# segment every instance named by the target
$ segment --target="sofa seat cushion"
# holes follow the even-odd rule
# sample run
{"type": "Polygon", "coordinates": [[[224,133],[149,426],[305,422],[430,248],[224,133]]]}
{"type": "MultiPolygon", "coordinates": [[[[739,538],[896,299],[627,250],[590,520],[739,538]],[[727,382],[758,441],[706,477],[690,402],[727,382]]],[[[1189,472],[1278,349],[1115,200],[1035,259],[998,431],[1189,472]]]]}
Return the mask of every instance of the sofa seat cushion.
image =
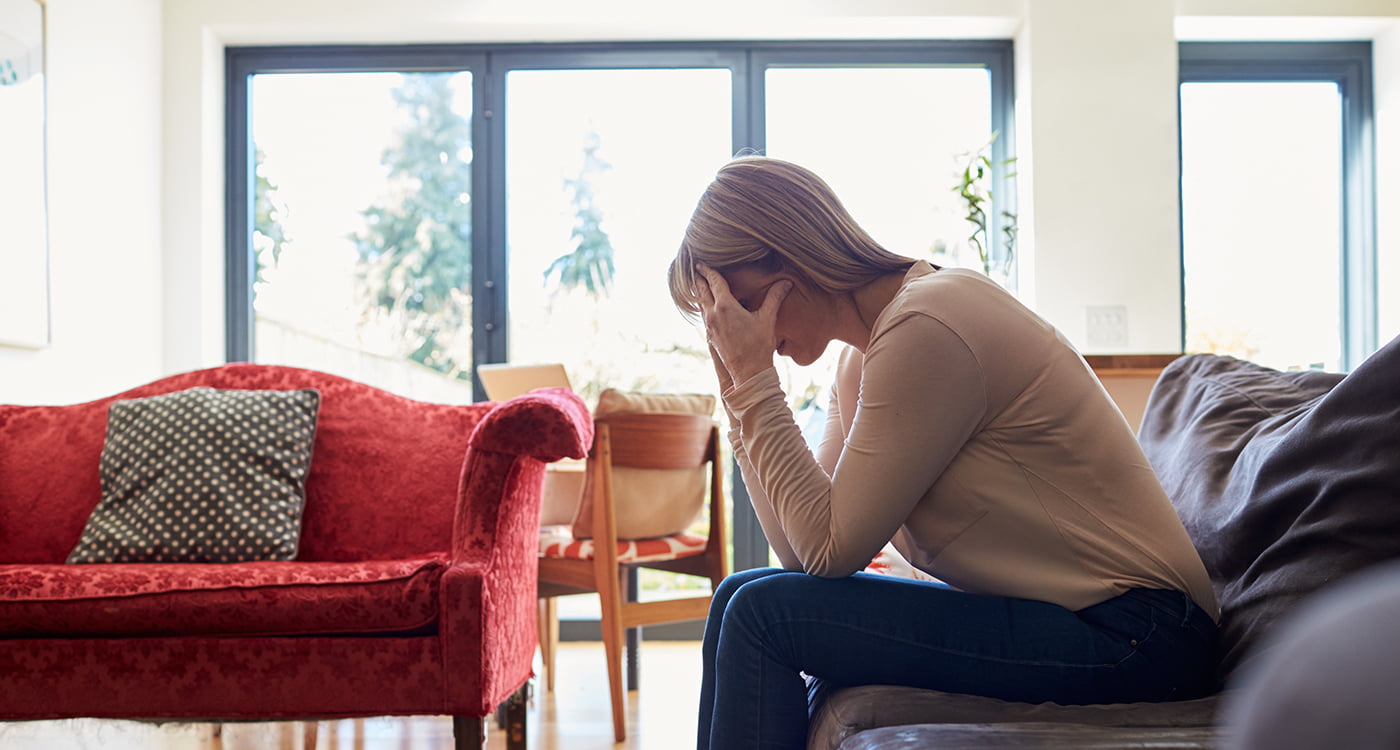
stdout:
{"type": "Polygon", "coordinates": [[[816,704],[809,729],[809,750],[836,750],[848,738],[873,728],[920,724],[973,724],[1062,723],[1112,727],[1211,727],[1215,721],[1220,703],[1220,695],[1184,701],[1089,705],[1032,704],[1012,702],[986,697],[891,685],[873,685],[833,689],[823,684],[814,697],[816,704]]]}
{"type": "Polygon", "coordinates": [[[1128,748],[1151,748],[1155,750],[1210,750],[1216,746],[1216,732],[1210,727],[1104,727],[1067,723],[915,725],[883,728],[862,733],[852,737],[840,745],[840,750],[922,750],[928,748],[943,750],[1074,750],[1124,750],[1128,748]]]}
{"type": "Polygon", "coordinates": [[[438,619],[439,580],[447,566],[446,556],[436,555],[412,559],[356,562],[254,562],[227,564],[0,565],[0,636],[12,638],[67,636],[113,637],[223,635],[302,635],[410,632],[431,629],[438,619]]]}

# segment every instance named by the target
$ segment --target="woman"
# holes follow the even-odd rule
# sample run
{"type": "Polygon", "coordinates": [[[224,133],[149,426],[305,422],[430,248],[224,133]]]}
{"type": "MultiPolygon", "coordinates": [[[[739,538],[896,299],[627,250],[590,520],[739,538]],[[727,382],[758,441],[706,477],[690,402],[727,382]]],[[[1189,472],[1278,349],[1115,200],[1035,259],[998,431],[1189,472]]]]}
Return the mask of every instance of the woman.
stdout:
{"type": "Polygon", "coordinates": [[[805,748],[808,711],[805,675],[830,685],[898,684],[1030,702],[1097,703],[1195,697],[1211,688],[1217,606],[1202,563],[1123,417],[1074,348],[1053,328],[984,276],[892,254],[856,225],[824,181],[804,168],[769,157],[744,157],[725,165],[700,199],[669,275],[672,297],[683,312],[703,320],[730,421],[730,438],[757,516],[783,567],[739,572],[716,590],[705,634],[699,748],[805,748]],[[813,454],[788,408],[773,363],[774,351],[806,366],[834,339],[844,342],[823,439],[813,454]],[[934,582],[860,573],[887,542],[934,582]]]}

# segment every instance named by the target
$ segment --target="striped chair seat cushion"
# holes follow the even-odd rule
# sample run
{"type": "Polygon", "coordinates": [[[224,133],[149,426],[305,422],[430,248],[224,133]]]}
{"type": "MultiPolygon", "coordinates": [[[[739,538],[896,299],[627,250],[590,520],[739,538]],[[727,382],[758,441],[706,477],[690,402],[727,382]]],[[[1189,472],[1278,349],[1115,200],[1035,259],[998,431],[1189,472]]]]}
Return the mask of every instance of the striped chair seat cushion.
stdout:
{"type": "MultiPolygon", "coordinates": [[[[704,536],[683,532],[672,536],[635,540],[621,540],[617,542],[618,562],[628,563],[647,562],[673,559],[696,555],[704,552],[707,540],[704,536]]],[[[577,539],[572,536],[569,526],[542,527],[540,539],[540,555],[546,557],[591,560],[594,555],[594,539],[577,539]]]]}

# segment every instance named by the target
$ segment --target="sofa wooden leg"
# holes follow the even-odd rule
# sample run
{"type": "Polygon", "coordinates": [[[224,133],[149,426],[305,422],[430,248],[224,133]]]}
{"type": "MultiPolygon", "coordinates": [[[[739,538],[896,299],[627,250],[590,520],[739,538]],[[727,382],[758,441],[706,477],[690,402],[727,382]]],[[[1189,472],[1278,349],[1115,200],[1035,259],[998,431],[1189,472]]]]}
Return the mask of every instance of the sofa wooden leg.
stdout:
{"type": "MultiPolygon", "coordinates": [[[[532,683],[527,682],[507,699],[498,715],[503,715],[506,744],[507,750],[526,750],[527,744],[526,723],[528,706],[532,683]]],[[[482,750],[486,745],[486,718],[453,716],[454,750],[482,750]]]]}
{"type": "Polygon", "coordinates": [[[507,699],[506,704],[505,719],[506,747],[510,750],[526,750],[527,744],[527,731],[526,722],[528,705],[532,683],[527,682],[507,699]]]}
{"type": "Polygon", "coordinates": [[[453,724],[454,746],[455,750],[484,750],[486,743],[485,723],[481,717],[473,717],[453,716],[453,724]]]}

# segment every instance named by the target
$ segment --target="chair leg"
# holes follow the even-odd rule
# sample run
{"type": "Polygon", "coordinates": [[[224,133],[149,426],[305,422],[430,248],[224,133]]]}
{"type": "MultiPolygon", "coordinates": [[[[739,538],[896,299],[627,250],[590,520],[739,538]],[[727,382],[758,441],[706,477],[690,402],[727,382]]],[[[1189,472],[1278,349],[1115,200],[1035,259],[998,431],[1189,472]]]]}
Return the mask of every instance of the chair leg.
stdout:
{"type": "Polygon", "coordinates": [[[601,602],[601,614],[600,623],[607,661],[607,666],[615,741],[622,742],[626,740],[622,664],[623,634],[621,624],[621,602],[622,590],[618,575],[601,575],[596,582],[601,602]]]}
{"type": "Polygon", "coordinates": [[[553,597],[539,599],[537,621],[542,664],[545,674],[546,692],[553,692],[555,685],[555,662],[559,638],[559,623],[557,611],[557,598],[553,597]]]}
{"type": "Polygon", "coordinates": [[[303,726],[303,741],[302,746],[303,750],[315,750],[318,740],[318,736],[319,722],[313,721],[302,722],[303,726]]]}
{"type": "MultiPolygon", "coordinates": [[[[635,691],[639,689],[639,650],[642,633],[641,627],[632,627],[625,630],[626,660],[626,685],[628,691],[635,691]]],[[[627,577],[626,582],[627,602],[639,602],[639,577],[640,569],[635,567],[628,567],[626,572],[627,577]]]]}

